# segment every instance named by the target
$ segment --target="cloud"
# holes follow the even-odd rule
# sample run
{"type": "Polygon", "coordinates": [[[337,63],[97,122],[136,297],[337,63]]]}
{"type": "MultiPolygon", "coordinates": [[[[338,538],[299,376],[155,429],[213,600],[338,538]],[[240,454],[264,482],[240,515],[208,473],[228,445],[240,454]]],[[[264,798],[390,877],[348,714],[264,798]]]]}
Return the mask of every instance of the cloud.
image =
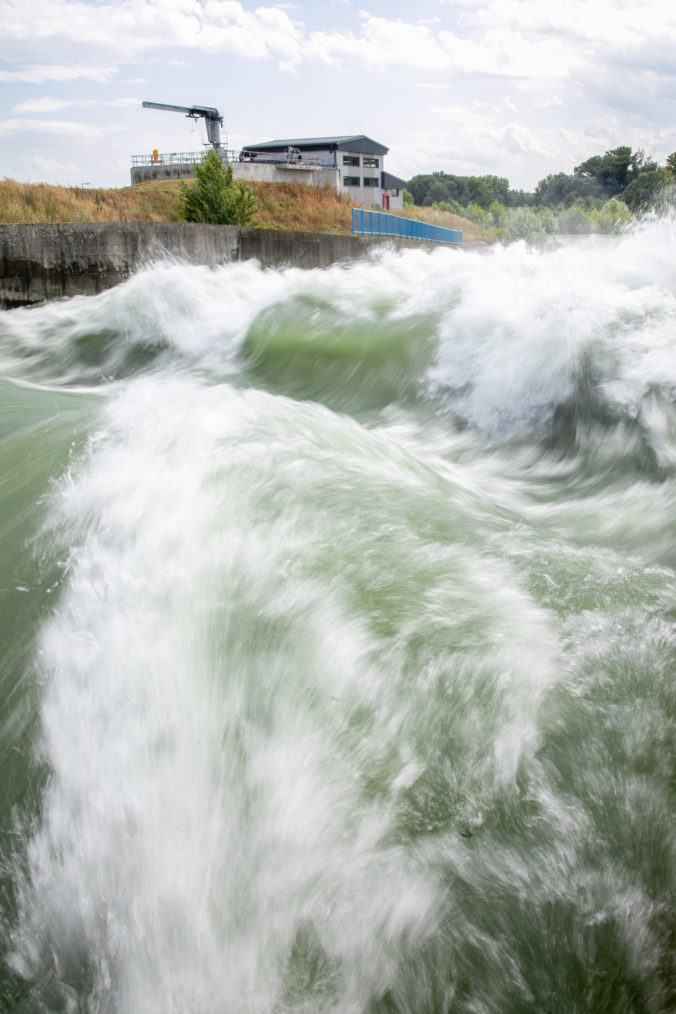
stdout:
{"type": "Polygon", "coordinates": [[[48,81],[63,82],[69,82],[81,79],[85,79],[107,84],[113,79],[117,72],[116,67],[95,67],[44,65],[39,64],[12,71],[0,71],[0,81],[8,82],[41,84],[48,81]]]}
{"type": "MultiPolygon", "coordinates": [[[[569,79],[595,56],[635,58],[642,66],[658,44],[667,58],[676,43],[676,16],[662,0],[560,0],[555,6],[548,0],[467,0],[458,8],[440,5],[440,18],[388,18],[360,11],[356,30],[311,30],[280,6],[261,6],[249,11],[237,0],[102,0],[95,4],[79,0],[32,0],[31,5],[18,5],[3,26],[0,55],[4,60],[36,59],[57,45],[66,58],[76,58],[82,51],[123,64],[160,49],[175,48],[230,55],[249,60],[275,60],[282,69],[293,70],[307,60],[334,65],[355,64],[374,70],[396,67],[444,73],[519,79],[536,82],[569,79]]],[[[109,67],[98,73],[114,73],[109,67]]]]}
{"type": "Polygon", "coordinates": [[[36,155],[28,159],[28,164],[35,168],[39,173],[43,173],[47,175],[51,178],[66,179],[79,178],[81,171],[80,167],[75,163],[71,161],[63,161],[36,155]]]}
{"type": "Polygon", "coordinates": [[[62,136],[77,137],[91,141],[101,140],[107,130],[99,125],[66,121],[21,119],[0,121],[0,136],[16,133],[29,133],[37,136],[48,134],[62,136]]]}
{"type": "Polygon", "coordinates": [[[536,154],[545,158],[552,158],[555,154],[551,148],[546,148],[529,129],[522,125],[515,123],[509,123],[504,129],[499,142],[500,146],[512,154],[536,154]]]}
{"type": "Polygon", "coordinates": [[[56,99],[49,96],[37,99],[24,101],[13,107],[12,113],[16,115],[22,115],[26,113],[51,113],[69,107],[91,108],[96,107],[121,108],[139,105],[140,100],[136,98],[121,98],[105,101],[89,99],[56,99]]]}
{"type": "Polygon", "coordinates": [[[236,0],[205,0],[204,5],[194,0],[109,0],[95,5],[79,0],[32,0],[30,5],[17,6],[16,13],[4,24],[0,45],[0,59],[29,59],[58,45],[62,52],[72,55],[86,47],[88,53],[109,55],[121,63],[133,60],[143,53],[169,47],[176,47],[241,56],[248,59],[275,58],[296,63],[302,54],[303,34],[285,11],[274,7],[261,7],[249,12],[236,0]]]}

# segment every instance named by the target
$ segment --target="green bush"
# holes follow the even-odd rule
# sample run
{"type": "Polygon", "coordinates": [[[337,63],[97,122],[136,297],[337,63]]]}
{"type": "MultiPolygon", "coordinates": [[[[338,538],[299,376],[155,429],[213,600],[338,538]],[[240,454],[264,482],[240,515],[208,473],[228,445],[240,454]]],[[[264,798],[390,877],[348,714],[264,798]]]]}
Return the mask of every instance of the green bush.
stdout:
{"type": "Polygon", "coordinates": [[[185,221],[212,224],[249,225],[253,223],[257,208],[257,200],[252,190],[242,181],[234,182],[232,166],[228,164],[224,166],[218,154],[212,149],[207,155],[201,165],[195,165],[196,182],[191,185],[180,183],[180,214],[185,221]]]}
{"type": "Polygon", "coordinates": [[[544,242],[546,235],[545,225],[540,215],[525,207],[519,207],[510,210],[504,229],[504,241],[508,243],[523,240],[532,245],[538,245],[544,242]]]}
{"type": "Polygon", "coordinates": [[[559,231],[564,234],[571,234],[575,235],[584,234],[589,234],[592,230],[592,221],[591,214],[586,212],[581,206],[574,205],[561,212],[559,219],[559,231]]]}
{"type": "Polygon", "coordinates": [[[596,230],[600,233],[611,233],[619,230],[628,222],[632,220],[632,215],[624,201],[617,198],[612,198],[606,202],[600,210],[592,212],[592,216],[596,230]]]}

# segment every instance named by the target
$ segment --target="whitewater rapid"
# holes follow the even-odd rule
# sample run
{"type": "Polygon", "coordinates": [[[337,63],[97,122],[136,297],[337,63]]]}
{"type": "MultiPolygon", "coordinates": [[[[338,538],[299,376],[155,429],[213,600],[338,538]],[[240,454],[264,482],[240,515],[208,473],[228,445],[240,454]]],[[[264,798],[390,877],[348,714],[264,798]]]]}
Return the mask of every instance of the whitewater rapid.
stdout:
{"type": "Polygon", "coordinates": [[[1,1000],[7,1010],[199,1014],[584,1011],[670,1011],[676,1002],[674,793],[676,556],[676,226],[669,216],[646,221],[627,235],[533,250],[521,245],[481,252],[407,250],[321,271],[266,270],[253,261],[210,269],[160,261],[110,292],[0,314],[0,550],[3,559],[0,748],[3,766],[1,1000]]]}

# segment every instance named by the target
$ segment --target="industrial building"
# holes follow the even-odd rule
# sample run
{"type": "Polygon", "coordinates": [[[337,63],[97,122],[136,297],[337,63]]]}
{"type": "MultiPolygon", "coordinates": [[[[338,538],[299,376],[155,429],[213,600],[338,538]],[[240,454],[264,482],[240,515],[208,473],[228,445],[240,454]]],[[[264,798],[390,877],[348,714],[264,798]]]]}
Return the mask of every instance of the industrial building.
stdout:
{"type": "Polygon", "coordinates": [[[390,149],[364,135],[348,135],[316,138],[289,138],[248,145],[242,151],[240,157],[246,161],[267,162],[272,158],[283,156],[291,163],[315,165],[334,174],[333,185],[347,194],[354,202],[362,204],[375,204],[386,209],[403,209],[403,193],[405,181],[384,170],[384,158],[390,149]]]}
{"type": "MultiPolygon", "coordinates": [[[[219,126],[223,120],[216,108],[199,106],[185,107],[157,103],[143,102],[144,107],[184,113],[192,119],[204,118],[212,147],[223,161],[232,164],[234,178],[248,181],[295,182],[315,187],[330,186],[348,195],[355,203],[377,206],[386,210],[402,209],[405,181],[386,171],[383,163],[389,148],[364,135],[352,135],[311,138],[289,138],[248,145],[239,152],[230,151],[221,144],[219,126]]],[[[131,178],[132,185],[163,179],[186,179],[194,177],[194,165],[202,162],[207,151],[161,153],[155,149],[150,155],[132,155],[131,178]]]]}

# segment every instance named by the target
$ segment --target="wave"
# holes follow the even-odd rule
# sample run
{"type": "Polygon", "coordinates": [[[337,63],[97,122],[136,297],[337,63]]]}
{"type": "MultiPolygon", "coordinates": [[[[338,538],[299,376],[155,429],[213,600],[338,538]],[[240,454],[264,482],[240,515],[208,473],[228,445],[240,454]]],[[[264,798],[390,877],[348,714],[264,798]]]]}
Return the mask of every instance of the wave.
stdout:
{"type": "Polygon", "coordinates": [[[674,220],[670,217],[649,221],[617,238],[577,240],[540,252],[520,244],[479,253],[450,251],[386,253],[368,263],[315,271],[270,271],[253,262],[210,269],[160,262],[111,292],[3,314],[0,323],[4,373],[62,384],[104,384],[149,370],[198,369],[207,381],[252,384],[351,411],[426,399],[449,413],[460,425],[469,426],[493,440],[547,440],[569,433],[571,413],[582,428],[590,422],[633,426],[648,444],[659,467],[672,468],[676,457],[674,438],[676,286],[674,220]]]}

